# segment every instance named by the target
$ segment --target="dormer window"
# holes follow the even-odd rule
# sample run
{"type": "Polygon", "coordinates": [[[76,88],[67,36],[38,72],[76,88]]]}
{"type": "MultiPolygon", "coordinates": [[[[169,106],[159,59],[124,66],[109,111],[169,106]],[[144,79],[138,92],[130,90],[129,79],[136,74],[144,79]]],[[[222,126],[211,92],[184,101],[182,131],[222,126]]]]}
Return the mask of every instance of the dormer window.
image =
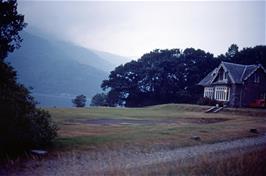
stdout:
{"type": "Polygon", "coordinates": [[[228,76],[228,72],[224,72],[223,76],[223,80],[226,80],[228,76]]]}
{"type": "Polygon", "coordinates": [[[219,74],[219,80],[223,80],[224,71],[220,71],[219,74]]]}
{"type": "Polygon", "coordinates": [[[226,72],[222,70],[219,72],[219,80],[226,80],[228,76],[228,72],[226,72]]]}

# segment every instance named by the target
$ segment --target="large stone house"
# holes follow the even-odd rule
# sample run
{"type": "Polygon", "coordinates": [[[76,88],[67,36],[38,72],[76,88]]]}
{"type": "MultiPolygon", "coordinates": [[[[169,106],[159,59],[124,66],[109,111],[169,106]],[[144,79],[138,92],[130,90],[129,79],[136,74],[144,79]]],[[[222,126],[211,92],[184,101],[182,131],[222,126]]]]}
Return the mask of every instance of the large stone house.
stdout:
{"type": "Polygon", "coordinates": [[[212,71],[203,79],[198,84],[204,87],[204,97],[208,97],[208,98],[223,102],[229,106],[238,107],[246,107],[259,100],[265,101],[266,95],[266,71],[263,66],[259,64],[257,65],[244,65],[225,62],[221,62],[219,66],[212,71]]]}

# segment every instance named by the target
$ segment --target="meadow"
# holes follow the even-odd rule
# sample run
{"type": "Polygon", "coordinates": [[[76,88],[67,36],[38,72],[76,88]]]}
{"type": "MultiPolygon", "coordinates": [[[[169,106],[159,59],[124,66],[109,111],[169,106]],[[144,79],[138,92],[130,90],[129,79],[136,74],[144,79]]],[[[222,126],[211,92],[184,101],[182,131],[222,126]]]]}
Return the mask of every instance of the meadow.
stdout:
{"type": "Polygon", "coordinates": [[[218,113],[204,113],[209,107],[205,106],[178,104],[168,104],[141,108],[117,108],[101,107],[79,108],[68,108],[64,109],[58,108],[53,108],[47,109],[51,114],[53,118],[59,126],[59,137],[55,140],[54,148],[59,151],[66,150],[80,150],[95,149],[100,150],[101,146],[115,149],[133,146],[149,151],[163,148],[168,149],[187,146],[198,145],[206,143],[212,143],[220,141],[230,140],[259,135],[248,130],[255,128],[262,134],[266,131],[266,109],[241,109],[227,108],[218,113]],[[193,136],[198,136],[201,140],[192,140],[193,136]]]}
{"type": "Polygon", "coordinates": [[[204,113],[210,107],[204,106],[181,104],[166,104],[141,108],[118,108],[100,107],[78,108],[47,108],[59,128],[58,135],[52,146],[48,150],[48,154],[42,157],[38,157],[31,155],[14,160],[10,160],[5,166],[0,167],[0,175],[33,176],[40,175],[69,175],[73,176],[88,175],[146,175],[211,175],[215,176],[232,175],[252,175],[261,176],[266,174],[266,170],[265,166],[266,162],[265,136],[266,130],[266,109],[231,108],[227,108],[218,113],[204,113]],[[256,146],[251,142],[248,148],[243,147],[246,139],[258,139],[263,142],[256,146]],[[239,141],[234,149],[230,147],[235,141],[239,141]],[[256,128],[256,132],[249,131],[256,128]]]}

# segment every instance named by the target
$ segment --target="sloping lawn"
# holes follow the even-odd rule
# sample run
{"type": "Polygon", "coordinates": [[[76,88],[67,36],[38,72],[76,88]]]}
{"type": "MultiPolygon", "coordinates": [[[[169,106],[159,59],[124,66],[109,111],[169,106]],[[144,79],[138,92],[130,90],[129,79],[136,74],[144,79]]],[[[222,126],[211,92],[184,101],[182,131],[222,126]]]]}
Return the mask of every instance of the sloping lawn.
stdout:
{"type": "Polygon", "coordinates": [[[51,113],[52,117],[59,125],[59,136],[54,143],[55,150],[84,150],[93,149],[100,150],[107,147],[110,148],[138,147],[144,150],[154,150],[164,148],[170,149],[185,146],[196,145],[204,143],[211,143],[219,141],[235,139],[250,136],[255,136],[260,134],[266,132],[266,109],[226,109],[219,113],[204,113],[209,107],[205,106],[178,104],[168,104],[141,108],[114,108],[104,107],[82,108],[68,108],[64,109],[56,108],[52,108],[46,109],[51,113]],[[258,129],[259,134],[248,132],[252,128],[258,129]],[[199,136],[200,140],[190,139],[194,136],[199,136]]]}

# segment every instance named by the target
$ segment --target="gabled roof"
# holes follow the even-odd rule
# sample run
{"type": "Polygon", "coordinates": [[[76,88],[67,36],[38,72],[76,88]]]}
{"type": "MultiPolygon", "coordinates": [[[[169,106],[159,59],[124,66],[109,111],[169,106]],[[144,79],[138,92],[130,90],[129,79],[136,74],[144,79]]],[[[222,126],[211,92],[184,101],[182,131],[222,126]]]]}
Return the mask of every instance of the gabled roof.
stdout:
{"type": "Polygon", "coordinates": [[[218,72],[221,68],[221,67],[226,71],[227,71],[229,76],[234,84],[240,84],[254,73],[258,68],[262,68],[264,70],[265,74],[266,72],[262,65],[245,65],[232,63],[226,62],[221,62],[221,64],[211,72],[203,79],[198,83],[199,85],[206,86],[211,85],[218,74],[218,72]]]}
{"type": "Polygon", "coordinates": [[[216,69],[218,68],[215,69],[212,71],[197,84],[199,85],[206,86],[211,84],[212,81],[216,72],[216,69]]]}

